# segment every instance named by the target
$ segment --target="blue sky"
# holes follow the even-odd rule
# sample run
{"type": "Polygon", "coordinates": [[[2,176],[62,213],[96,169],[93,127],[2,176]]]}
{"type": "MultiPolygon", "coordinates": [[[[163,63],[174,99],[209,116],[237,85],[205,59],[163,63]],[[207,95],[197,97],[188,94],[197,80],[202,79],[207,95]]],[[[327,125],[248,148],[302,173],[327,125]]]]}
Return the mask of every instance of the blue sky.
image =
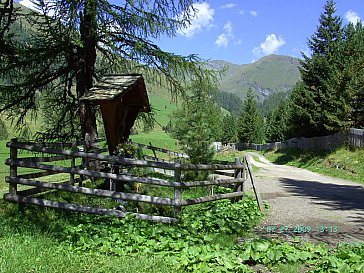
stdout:
{"type": "MultiPolygon", "coordinates": [[[[301,57],[301,51],[308,52],[307,39],[313,35],[319,23],[319,17],[327,0],[257,0],[223,1],[211,0],[194,4],[199,11],[191,26],[172,38],[164,37],[156,42],[162,49],[179,54],[185,55],[194,53],[205,59],[221,59],[237,64],[243,64],[250,63],[266,55],[273,54],[278,54],[301,57]]],[[[343,17],[343,23],[346,24],[350,21],[364,20],[364,0],[336,0],[337,15],[343,17]]]]}
{"type": "MultiPolygon", "coordinates": [[[[208,1],[198,1],[194,5],[198,11],[190,27],[179,32],[176,37],[162,37],[155,42],[164,50],[183,55],[196,54],[205,59],[225,60],[237,64],[243,64],[250,63],[270,54],[278,54],[301,57],[301,51],[308,53],[307,41],[314,33],[319,23],[319,17],[327,0],[228,0],[224,1],[210,0],[208,1]]],[[[345,25],[350,21],[364,20],[364,0],[336,0],[337,15],[341,16],[345,25]]],[[[21,4],[29,6],[31,0],[21,0],[21,4]]]]}

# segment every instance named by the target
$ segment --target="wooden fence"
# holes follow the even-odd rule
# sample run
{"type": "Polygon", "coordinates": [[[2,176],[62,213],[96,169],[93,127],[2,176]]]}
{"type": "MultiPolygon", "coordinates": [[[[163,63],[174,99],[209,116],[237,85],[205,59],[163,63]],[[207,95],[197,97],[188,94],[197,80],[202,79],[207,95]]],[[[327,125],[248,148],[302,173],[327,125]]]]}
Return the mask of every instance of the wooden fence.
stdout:
{"type": "MultiPolygon", "coordinates": [[[[95,152],[80,151],[75,143],[47,143],[19,142],[15,139],[6,144],[10,149],[10,158],[6,160],[6,164],[10,166],[10,175],[6,177],[6,181],[9,185],[9,193],[5,194],[4,199],[11,201],[35,204],[43,206],[97,214],[106,214],[122,217],[131,212],[126,212],[115,209],[101,208],[42,199],[42,192],[53,190],[110,198],[114,200],[141,202],[174,207],[174,217],[158,216],[136,213],[132,213],[139,219],[143,219],[164,222],[173,222],[178,221],[176,217],[183,206],[191,205],[223,199],[238,199],[244,196],[243,186],[248,173],[253,182],[254,177],[251,171],[251,167],[245,158],[242,163],[238,157],[234,163],[225,164],[205,165],[184,164],[177,162],[158,162],[105,155],[95,152]],[[121,185],[128,182],[132,182],[174,188],[173,198],[166,198],[135,193],[128,193],[120,191],[91,188],[85,187],[82,182],[87,178],[103,178],[109,180],[110,185],[114,183],[121,185]],[[234,178],[186,182],[181,181],[182,172],[191,170],[196,171],[203,171],[208,170],[215,171],[234,170],[234,178]],[[194,187],[233,185],[233,192],[188,199],[183,199],[182,189],[194,187]],[[174,171],[174,181],[145,177],[140,177],[123,171],[126,167],[149,168],[160,168],[174,171]],[[69,180],[58,183],[41,181],[36,178],[52,175],[57,173],[64,173],[69,174],[69,180]],[[97,161],[110,166],[117,166],[117,168],[108,168],[112,171],[104,171],[90,168],[92,161],[97,161]],[[40,154],[41,156],[19,158],[18,149],[40,154]],[[39,172],[18,175],[18,168],[28,168],[40,170],[39,172]],[[44,163],[55,162],[63,160],[70,160],[70,167],[60,166],[61,161],[54,165],[44,163]],[[18,190],[18,184],[30,186],[30,189],[18,190]],[[82,164],[76,165],[77,158],[82,158],[82,164]]],[[[254,186],[259,206],[262,210],[261,202],[258,190],[254,186]]]]}
{"type": "Polygon", "coordinates": [[[334,150],[342,145],[348,145],[353,148],[364,148],[364,129],[358,129],[352,128],[344,132],[326,136],[318,137],[307,138],[303,137],[296,138],[292,138],[285,141],[262,144],[236,143],[236,147],[238,150],[251,149],[259,151],[264,150],[279,150],[289,148],[298,148],[302,150],[317,151],[325,150],[326,151],[330,151],[334,150]]]}

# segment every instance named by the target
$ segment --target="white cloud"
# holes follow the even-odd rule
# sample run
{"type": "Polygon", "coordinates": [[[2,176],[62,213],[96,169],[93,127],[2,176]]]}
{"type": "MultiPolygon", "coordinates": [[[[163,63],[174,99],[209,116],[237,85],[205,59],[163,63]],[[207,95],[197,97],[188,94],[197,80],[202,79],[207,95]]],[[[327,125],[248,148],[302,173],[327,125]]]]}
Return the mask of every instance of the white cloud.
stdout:
{"type": "Polygon", "coordinates": [[[302,54],[306,55],[307,56],[311,56],[311,52],[307,45],[305,46],[301,45],[301,46],[296,47],[292,49],[293,55],[294,56],[298,58],[302,58],[302,54]]]}
{"type": "Polygon", "coordinates": [[[244,14],[248,13],[252,16],[254,17],[258,16],[259,12],[254,10],[246,11],[242,9],[241,8],[238,12],[239,15],[246,15],[244,14]]]}
{"type": "Polygon", "coordinates": [[[258,13],[259,12],[253,10],[249,11],[249,13],[250,15],[255,17],[256,15],[257,17],[258,13]]]}
{"type": "Polygon", "coordinates": [[[226,33],[223,33],[219,35],[216,40],[215,43],[218,47],[227,47],[229,42],[229,39],[226,33]]]}
{"type": "Polygon", "coordinates": [[[215,42],[215,44],[219,47],[227,47],[229,43],[233,38],[234,40],[233,26],[231,21],[227,21],[223,28],[225,32],[219,35],[218,36],[215,42]]]}
{"type": "Polygon", "coordinates": [[[232,22],[230,21],[228,21],[224,26],[223,28],[227,33],[231,35],[233,31],[233,29],[232,22]]]}
{"type": "Polygon", "coordinates": [[[286,43],[282,37],[281,36],[277,37],[276,34],[268,34],[264,42],[261,43],[260,46],[253,49],[253,54],[257,56],[263,56],[267,55],[272,54],[278,51],[278,49],[286,43]]]}
{"type": "MultiPolygon", "coordinates": [[[[196,9],[196,13],[194,17],[192,18],[191,23],[187,28],[178,31],[179,34],[190,38],[200,31],[204,28],[210,28],[214,19],[214,16],[215,10],[211,8],[209,4],[206,2],[202,2],[204,3],[199,3],[193,4],[193,8],[196,9]]],[[[192,9],[192,7],[189,8],[192,9]]]]}
{"type": "Polygon", "coordinates": [[[238,40],[234,42],[234,45],[238,45],[242,44],[242,40],[238,40]]]}
{"type": "Polygon", "coordinates": [[[20,4],[34,10],[37,10],[35,6],[32,2],[31,0],[23,0],[19,2],[20,4]]]}
{"type": "Polygon", "coordinates": [[[350,10],[345,13],[345,18],[346,18],[348,22],[353,23],[355,26],[358,21],[361,21],[361,19],[357,12],[353,11],[354,10],[350,10]]]}
{"type": "Polygon", "coordinates": [[[40,8],[36,6],[33,2],[35,2],[39,3],[39,1],[33,0],[35,1],[29,0],[23,0],[18,2],[20,3],[20,4],[29,8],[35,11],[46,14],[47,15],[53,17],[55,13],[55,7],[56,3],[55,0],[44,0],[44,6],[40,8]]]}
{"type": "Polygon", "coordinates": [[[221,6],[222,9],[227,9],[236,7],[236,4],[234,3],[228,3],[226,4],[221,6]]]}

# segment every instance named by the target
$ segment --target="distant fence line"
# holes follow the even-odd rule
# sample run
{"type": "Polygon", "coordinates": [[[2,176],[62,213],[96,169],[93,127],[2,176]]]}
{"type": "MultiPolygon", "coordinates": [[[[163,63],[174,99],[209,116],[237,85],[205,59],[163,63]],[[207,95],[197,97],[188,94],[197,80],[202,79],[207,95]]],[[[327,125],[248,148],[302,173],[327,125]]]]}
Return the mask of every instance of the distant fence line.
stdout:
{"type": "Polygon", "coordinates": [[[275,142],[263,144],[236,143],[236,149],[240,150],[247,149],[251,149],[259,151],[262,150],[278,150],[288,148],[298,148],[304,150],[317,151],[324,150],[328,151],[333,150],[342,145],[347,143],[350,147],[357,148],[364,147],[364,129],[358,129],[352,128],[345,132],[338,133],[331,135],[319,137],[307,138],[302,137],[296,138],[292,138],[288,140],[280,142],[275,142]]]}

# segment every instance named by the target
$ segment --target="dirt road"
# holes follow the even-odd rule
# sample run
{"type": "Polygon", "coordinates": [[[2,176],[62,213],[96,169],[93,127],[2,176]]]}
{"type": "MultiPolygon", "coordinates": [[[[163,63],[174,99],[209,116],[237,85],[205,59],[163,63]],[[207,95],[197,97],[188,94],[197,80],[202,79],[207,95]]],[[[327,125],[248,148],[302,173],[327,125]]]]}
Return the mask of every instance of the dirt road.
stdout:
{"type": "MultiPolygon", "coordinates": [[[[249,152],[252,164],[260,168],[260,172],[256,173],[256,178],[263,200],[270,204],[270,210],[267,217],[257,230],[262,233],[271,237],[300,236],[309,240],[319,241],[323,241],[334,244],[338,242],[355,242],[360,241],[364,242],[364,185],[350,181],[321,175],[307,170],[294,167],[274,164],[265,159],[262,155],[253,152],[249,152]],[[259,162],[254,160],[253,157],[258,158],[259,162]]],[[[245,187],[249,189],[250,183],[245,187]]]]}

